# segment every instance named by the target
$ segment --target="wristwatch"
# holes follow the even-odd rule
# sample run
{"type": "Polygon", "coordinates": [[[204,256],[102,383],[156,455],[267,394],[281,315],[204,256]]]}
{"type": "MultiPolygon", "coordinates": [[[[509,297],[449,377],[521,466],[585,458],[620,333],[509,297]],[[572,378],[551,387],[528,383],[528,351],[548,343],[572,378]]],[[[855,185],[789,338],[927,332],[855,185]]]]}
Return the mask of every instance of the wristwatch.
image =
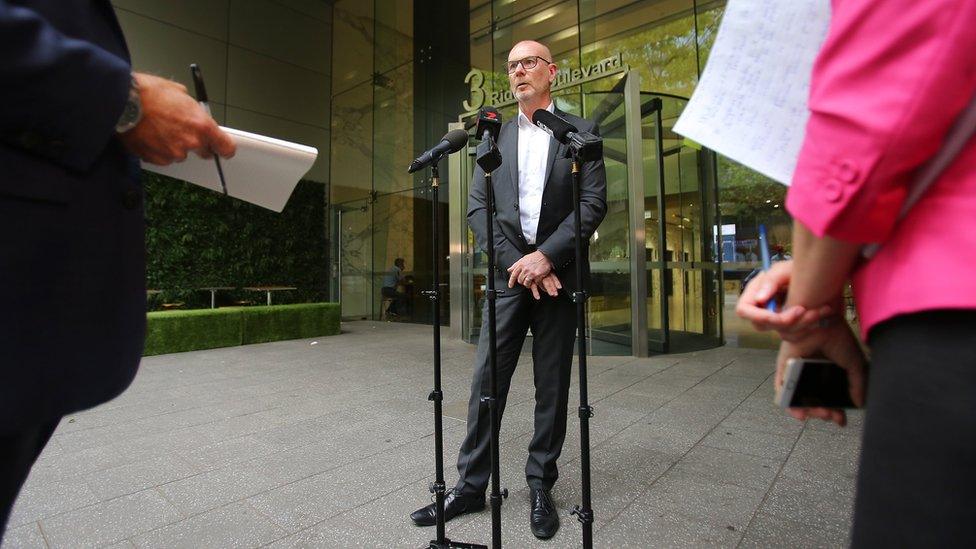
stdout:
{"type": "Polygon", "coordinates": [[[122,113],[115,127],[116,132],[120,134],[128,131],[134,128],[140,121],[142,117],[142,108],[138,85],[134,77],[131,80],[128,97],[122,113]]]}

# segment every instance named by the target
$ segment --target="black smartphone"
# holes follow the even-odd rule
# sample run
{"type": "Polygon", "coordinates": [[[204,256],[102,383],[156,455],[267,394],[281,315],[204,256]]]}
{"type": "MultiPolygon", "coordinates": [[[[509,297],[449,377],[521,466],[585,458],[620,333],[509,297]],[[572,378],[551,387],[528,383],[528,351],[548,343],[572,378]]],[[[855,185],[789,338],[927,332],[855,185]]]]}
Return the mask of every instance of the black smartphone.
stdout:
{"type": "Polygon", "coordinates": [[[784,377],[784,382],[774,401],[782,407],[815,407],[838,408],[856,408],[850,396],[847,372],[835,363],[828,360],[818,359],[794,358],[788,360],[784,377]]]}

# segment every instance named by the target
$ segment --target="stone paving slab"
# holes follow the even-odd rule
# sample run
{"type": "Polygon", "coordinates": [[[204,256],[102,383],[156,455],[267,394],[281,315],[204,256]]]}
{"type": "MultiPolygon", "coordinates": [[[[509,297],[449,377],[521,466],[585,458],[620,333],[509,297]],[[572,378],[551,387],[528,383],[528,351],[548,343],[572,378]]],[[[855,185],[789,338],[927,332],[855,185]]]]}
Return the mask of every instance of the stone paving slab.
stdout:
{"type": "MultiPolygon", "coordinates": [[[[433,423],[427,395],[432,385],[430,326],[371,322],[344,323],[341,336],[147,357],[131,389],[110,403],[65,419],[37,464],[13,513],[2,549],[84,547],[422,547],[435,535],[434,529],[413,527],[407,514],[430,501],[427,485],[433,478],[433,423]]],[[[852,413],[846,430],[819,422],[797,423],[772,404],[773,351],[727,348],[646,358],[590,357],[588,389],[596,415],[590,422],[596,547],[835,547],[847,544],[863,415],[852,413]]],[[[528,530],[528,494],[523,475],[534,404],[530,353],[522,352],[501,430],[501,481],[511,492],[502,509],[505,547],[580,547],[581,527],[569,513],[581,501],[577,378],[573,378],[567,438],[559,463],[560,479],[552,492],[563,524],[554,540],[537,541],[528,530]]],[[[456,479],[455,459],[464,430],[474,346],[445,337],[443,353],[445,479],[450,486],[456,479]]],[[[491,544],[490,512],[486,510],[448,523],[448,536],[461,541],[491,544]]]]}

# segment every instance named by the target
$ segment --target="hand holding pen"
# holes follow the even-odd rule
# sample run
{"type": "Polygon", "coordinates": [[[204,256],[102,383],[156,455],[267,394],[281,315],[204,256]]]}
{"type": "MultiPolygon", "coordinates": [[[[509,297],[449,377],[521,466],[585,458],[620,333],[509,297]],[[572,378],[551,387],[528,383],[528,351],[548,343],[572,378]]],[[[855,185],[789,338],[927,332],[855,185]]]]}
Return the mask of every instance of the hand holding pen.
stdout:
{"type": "Polygon", "coordinates": [[[777,310],[777,297],[785,296],[791,279],[793,268],[793,260],[788,260],[771,263],[765,226],[759,225],[759,241],[763,267],[763,271],[751,280],[741,294],[736,306],[736,312],[738,316],[751,322],[757,331],[776,330],[784,340],[789,340],[813,328],[821,327],[834,313],[834,308],[828,305],[809,310],[802,306],[797,305],[781,310],[777,310]]]}
{"type": "Polygon", "coordinates": [[[210,157],[214,152],[225,158],[232,157],[237,149],[235,143],[188,93],[186,87],[174,81],[143,73],[133,73],[133,80],[138,91],[142,109],[141,119],[135,127],[119,135],[120,140],[129,152],[148,162],[159,165],[166,165],[184,160],[191,151],[203,157],[210,157]]]}
{"type": "MultiPolygon", "coordinates": [[[[212,119],[212,115],[207,94],[200,67],[195,63],[190,65],[191,74],[193,79],[197,99],[201,106],[212,119]]],[[[214,159],[223,194],[227,196],[227,186],[219,156],[214,156],[214,159]]],[[[205,159],[211,155],[206,155],[205,159]]]]}

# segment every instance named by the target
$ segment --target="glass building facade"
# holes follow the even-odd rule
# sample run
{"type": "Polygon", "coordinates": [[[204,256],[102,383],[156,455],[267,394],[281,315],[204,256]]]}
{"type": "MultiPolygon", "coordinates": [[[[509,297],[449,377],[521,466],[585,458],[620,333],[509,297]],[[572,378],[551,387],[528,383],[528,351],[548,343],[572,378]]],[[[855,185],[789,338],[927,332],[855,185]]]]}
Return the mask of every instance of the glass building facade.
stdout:
{"type": "Polygon", "coordinates": [[[504,67],[510,48],[519,40],[534,39],[549,45],[560,71],[553,94],[559,108],[598,122],[603,136],[608,179],[608,215],[592,240],[590,255],[594,275],[589,306],[589,335],[594,354],[641,355],[709,347],[725,343],[760,347],[775,344],[737,323],[732,311],[742,278],[758,266],[757,227],[766,223],[772,244],[789,251],[789,219],[783,210],[784,188],[673,133],[672,128],[695,87],[720,23],[725,1],[665,0],[474,0],[459,2],[338,0],[334,8],[330,201],[333,289],[346,319],[388,318],[390,270],[397,258],[405,259],[405,276],[397,286],[399,320],[430,322],[430,303],[421,292],[432,288],[432,261],[439,261],[442,316],[453,336],[473,341],[480,326],[486,254],[477,247],[464,218],[474,149],[459,152],[441,164],[441,184],[435,200],[428,173],[406,174],[407,164],[451,127],[462,127],[465,116],[483,105],[496,105],[506,120],[516,115],[504,67]],[[433,208],[437,208],[440,244],[435,251],[431,243],[433,208]]]}

